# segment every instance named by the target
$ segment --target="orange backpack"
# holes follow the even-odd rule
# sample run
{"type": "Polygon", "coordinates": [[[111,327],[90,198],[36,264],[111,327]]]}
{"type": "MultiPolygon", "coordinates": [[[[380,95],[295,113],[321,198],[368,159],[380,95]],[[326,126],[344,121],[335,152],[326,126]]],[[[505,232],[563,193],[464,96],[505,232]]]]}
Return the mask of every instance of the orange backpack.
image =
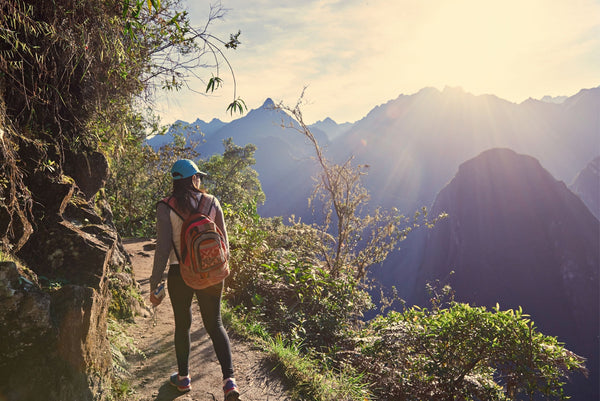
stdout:
{"type": "Polygon", "coordinates": [[[173,245],[180,267],[181,276],[187,285],[195,289],[203,289],[219,283],[229,276],[228,254],[227,245],[223,234],[214,221],[216,211],[213,200],[210,205],[208,213],[201,213],[199,210],[205,195],[201,196],[197,210],[191,213],[187,217],[176,207],[176,201],[174,197],[165,198],[161,201],[167,204],[183,221],[180,234],[180,240],[181,254],[178,253],[174,242],[173,245]]]}

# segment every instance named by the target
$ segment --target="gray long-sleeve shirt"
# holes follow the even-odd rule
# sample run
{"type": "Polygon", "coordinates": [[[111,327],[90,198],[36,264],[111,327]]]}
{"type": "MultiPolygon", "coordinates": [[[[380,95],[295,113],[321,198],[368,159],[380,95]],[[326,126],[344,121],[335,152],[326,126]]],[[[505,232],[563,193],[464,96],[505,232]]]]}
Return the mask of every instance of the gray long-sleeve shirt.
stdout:
{"type": "MultiPolygon", "coordinates": [[[[157,205],[157,221],[156,225],[157,233],[157,242],[154,257],[152,274],[150,280],[150,288],[152,292],[159,284],[163,278],[164,271],[170,258],[172,264],[177,262],[176,258],[173,251],[174,244],[179,242],[175,240],[171,218],[178,219],[177,215],[173,213],[170,207],[162,201],[157,205]]],[[[227,232],[223,212],[218,199],[212,195],[206,194],[202,194],[206,198],[212,199],[216,212],[215,219],[215,223],[220,229],[224,236],[225,242],[229,248],[227,232]]],[[[180,254],[180,249],[177,249],[177,254],[180,254]]],[[[198,193],[198,200],[201,194],[198,193]]],[[[179,236],[179,232],[175,234],[179,236]]]]}

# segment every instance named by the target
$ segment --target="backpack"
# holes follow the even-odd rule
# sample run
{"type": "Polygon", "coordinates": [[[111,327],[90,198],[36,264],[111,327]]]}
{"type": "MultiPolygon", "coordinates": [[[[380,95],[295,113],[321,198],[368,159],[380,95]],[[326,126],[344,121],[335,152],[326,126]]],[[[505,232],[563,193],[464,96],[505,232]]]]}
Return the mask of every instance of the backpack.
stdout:
{"type": "Polygon", "coordinates": [[[178,253],[174,242],[173,246],[180,266],[180,273],[185,283],[193,289],[203,289],[219,283],[229,276],[228,253],[227,246],[223,234],[214,221],[216,211],[213,199],[207,213],[200,212],[204,200],[210,198],[202,196],[198,203],[197,209],[186,217],[176,208],[176,201],[174,197],[165,198],[161,201],[167,204],[183,221],[180,234],[180,240],[181,254],[178,253]]]}

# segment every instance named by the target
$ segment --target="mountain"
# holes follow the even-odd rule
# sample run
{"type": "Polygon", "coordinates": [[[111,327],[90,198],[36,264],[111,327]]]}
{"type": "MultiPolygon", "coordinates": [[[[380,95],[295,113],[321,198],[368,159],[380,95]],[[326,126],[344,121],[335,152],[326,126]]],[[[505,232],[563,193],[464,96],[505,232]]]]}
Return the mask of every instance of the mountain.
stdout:
{"type": "MultiPolygon", "coordinates": [[[[236,145],[242,146],[252,142],[261,150],[261,143],[265,149],[270,149],[273,145],[271,141],[280,140],[288,146],[287,152],[290,157],[304,157],[311,149],[303,137],[290,126],[298,128],[289,115],[281,109],[277,109],[273,101],[269,97],[260,108],[251,110],[244,116],[225,125],[213,134],[198,148],[203,155],[209,156],[223,151],[222,141],[231,137],[236,145]]],[[[325,145],[329,142],[324,132],[314,132],[315,136],[325,145]]],[[[264,155],[272,155],[271,149],[264,155]]],[[[257,159],[257,164],[261,162],[257,159]]]]}
{"type": "Polygon", "coordinates": [[[491,149],[460,165],[453,179],[439,192],[432,209],[434,213],[445,211],[450,215],[428,234],[425,245],[423,261],[419,268],[416,283],[417,292],[411,301],[423,305],[426,299],[425,284],[437,280],[450,283],[456,294],[457,300],[491,307],[498,302],[502,309],[523,307],[543,333],[556,336],[571,350],[588,358],[589,381],[577,379],[575,391],[579,400],[598,399],[599,372],[598,368],[599,301],[600,237],[600,224],[581,200],[561,182],[556,180],[535,158],[506,149],[491,149]]]}
{"type": "Polygon", "coordinates": [[[570,186],[570,189],[581,198],[595,216],[596,218],[600,219],[600,155],[590,162],[575,178],[573,182],[570,186]]]}
{"type": "Polygon", "coordinates": [[[188,123],[184,121],[178,120],[174,123],[171,126],[164,135],[156,135],[146,140],[146,141],[155,151],[166,144],[173,142],[175,135],[181,135],[187,138],[187,143],[200,143],[227,124],[216,118],[207,123],[199,119],[192,123],[188,123]]]}
{"type": "MultiPolygon", "coordinates": [[[[517,105],[492,95],[475,96],[457,88],[446,88],[442,91],[427,87],[412,95],[404,95],[375,108],[364,118],[353,124],[337,124],[330,117],[309,126],[327,152],[326,156],[335,161],[344,161],[353,153],[358,163],[371,165],[365,184],[371,195],[371,204],[387,208],[396,207],[408,215],[422,206],[430,206],[439,190],[450,180],[460,163],[489,148],[506,147],[536,157],[556,177],[568,183],[584,166],[583,161],[592,159],[600,154],[600,87],[582,91],[558,104],[531,99],[517,105]]],[[[305,218],[312,218],[305,203],[312,190],[311,176],[316,172],[310,161],[312,150],[303,137],[292,129],[281,127],[292,124],[292,120],[283,110],[276,109],[272,99],[266,99],[262,106],[229,123],[216,120],[206,123],[199,120],[191,124],[181,122],[162,137],[155,137],[148,141],[153,147],[184,129],[191,132],[190,138],[201,144],[197,149],[204,159],[223,151],[222,141],[230,136],[239,147],[251,142],[257,145],[256,167],[268,200],[259,212],[265,216],[296,214],[305,218]],[[194,131],[194,126],[200,127],[205,136],[194,131]],[[290,196],[302,201],[289,203],[290,196]]]]}
{"type": "MultiPolygon", "coordinates": [[[[259,207],[259,212],[263,217],[295,215],[305,219],[311,216],[307,203],[307,199],[312,190],[313,182],[311,177],[316,173],[316,167],[311,158],[313,154],[312,145],[297,131],[299,127],[287,113],[277,108],[272,100],[268,97],[261,107],[249,111],[246,115],[228,123],[214,120],[207,124],[199,120],[192,124],[181,122],[172,126],[164,136],[150,139],[148,143],[156,149],[159,144],[178,133],[184,132],[189,135],[188,144],[192,144],[204,160],[223,151],[223,141],[231,137],[235,145],[244,146],[251,143],[257,146],[255,154],[256,163],[254,167],[257,172],[266,196],[265,204],[259,207]]],[[[317,128],[312,132],[323,146],[327,146],[329,141],[325,133],[317,128]]],[[[330,124],[328,129],[335,129],[330,124]]]]}
{"type": "Polygon", "coordinates": [[[451,179],[459,164],[489,148],[506,147],[535,157],[558,179],[568,182],[584,167],[583,162],[598,156],[600,147],[600,87],[583,91],[559,104],[530,99],[520,104],[512,103],[492,95],[475,96],[457,88],[446,88],[442,91],[432,88],[425,88],[413,95],[402,95],[396,99],[375,108],[364,118],[355,123],[346,134],[332,141],[332,146],[339,161],[351,154],[356,155],[357,161],[371,166],[367,183],[375,204],[410,212],[423,205],[430,205],[440,188],[451,179]]]}
{"type": "Polygon", "coordinates": [[[328,117],[325,119],[308,126],[312,133],[314,129],[324,132],[329,140],[335,139],[344,134],[352,128],[353,124],[348,122],[340,124],[337,123],[332,119],[328,117]]]}
{"type": "Polygon", "coordinates": [[[542,102],[553,103],[559,104],[564,103],[565,100],[568,99],[568,96],[554,96],[556,97],[546,95],[540,99],[542,102]]]}
{"type": "MultiPolygon", "coordinates": [[[[203,156],[223,152],[222,141],[231,137],[236,145],[243,146],[249,143],[256,145],[257,149],[255,155],[256,163],[255,168],[258,173],[261,184],[266,196],[265,204],[259,207],[260,214],[266,217],[295,215],[304,217],[310,214],[307,207],[307,199],[312,189],[312,177],[315,173],[316,167],[311,159],[313,150],[309,142],[297,131],[299,127],[285,111],[276,108],[271,99],[267,99],[260,108],[251,110],[247,115],[231,122],[212,135],[207,141],[197,148],[203,156]]],[[[326,146],[329,142],[324,132],[314,132],[320,143],[326,146]]]]}
{"type": "MultiPolygon", "coordinates": [[[[512,103],[492,95],[475,96],[458,88],[447,88],[441,91],[434,88],[425,88],[412,95],[403,95],[371,110],[369,114],[355,123],[349,131],[332,141],[331,148],[334,160],[343,160],[353,153],[357,163],[371,165],[364,182],[371,195],[371,205],[389,208],[396,207],[407,216],[423,206],[431,206],[439,190],[449,182],[461,163],[488,149],[502,147],[536,157],[553,176],[568,183],[583,168],[585,162],[600,154],[600,88],[586,89],[558,104],[529,99],[520,104],[512,103]]],[[[423,249],[426,231],[412,233],[399,251],[393,252],[383,264],[372,269],[372,277],[380,282],[395,285],[402,297],[409,297],[415,285],[416,270],[424,253],[423,249]]]]}

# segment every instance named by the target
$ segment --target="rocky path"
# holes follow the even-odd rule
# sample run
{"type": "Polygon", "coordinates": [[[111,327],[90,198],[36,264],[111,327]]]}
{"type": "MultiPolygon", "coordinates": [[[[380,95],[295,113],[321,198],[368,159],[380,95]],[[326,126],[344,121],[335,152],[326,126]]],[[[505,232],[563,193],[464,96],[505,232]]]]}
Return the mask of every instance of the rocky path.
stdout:
{"type": "MultiPolygon", "coordinates": [[[[204,329],[197,304],[193,305],[192,344],[190,360],[190,374],[192,378],[192,391],[182,394],[168,383],[168,378],[176,369],[176,362],[173,344],[173,316],[168,294],[154,317],[149,313],[136,317],[135,324],[128,327],[127,332],[134,340],[134,344],[144,355],[131,355],[128,359],[130,363],[130,380],[134,393],[129,399],[137,401],[165,401],[169,400],[192,401],[211,401],[223,399],[220,368],[210,340],[204,329]]],[[[277,368],[257,349],[250,344],[234,336],[230,333],[233,361],[242,401],[291,401],[277,375],[277,368]]],[[[125,247],[132,259],[134,274],[142,290],[142,294],[148,305],[149,283],[153,258],[152,241],[140,240],[125,241],[125,247]]]]}

